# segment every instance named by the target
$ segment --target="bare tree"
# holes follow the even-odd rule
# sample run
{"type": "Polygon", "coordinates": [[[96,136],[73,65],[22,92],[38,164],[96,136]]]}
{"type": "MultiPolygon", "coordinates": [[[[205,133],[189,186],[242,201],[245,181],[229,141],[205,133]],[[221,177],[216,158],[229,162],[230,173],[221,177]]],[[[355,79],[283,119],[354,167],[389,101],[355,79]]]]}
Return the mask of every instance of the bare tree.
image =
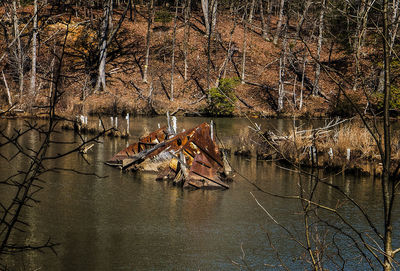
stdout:
{"type": "Polygon", "coordinates": [[[284,37],[282,45],[281,55],[279,59],[279,75],[278,96],[278,111],[284,110],[283,109],[283,102],[285,95],[285,79],[284,81],[285,75],[286,66],[287,50],[287,27],[288,27],[285,23],[284,28],[284,37]]]}
{"type": "Polygon", "coordinates": [[[172,47],[171,66],[171,83],[170,87],[171,91],[171,101],[175,100],[174,99],[174,78],[175,60],[175,52],[176,34],[177,25],[178,7],[179,1],[177,0],[175,0],[175,8],[174,23],[173,34],[172,47]]]}
{"type": "Polygon", "coordinates": [[[303,12],[297,24],[296,29],[296,36],[299,36],[300,34],[300,30],[301,30],[308,11],[310,6],[311,6],[312,2],[311,0],[306,0],[304,4],[303,12]]]}
{"type": "Polygon", "coordinates": [[[389,271],[392,270],[392,264],[395,254],[400,251],[400,248],[393,251],[393,241],[392,237],[393,231],[393,204],[395,199],[396,189],[396,182],[391,175],[391,134],[389,110],[391,97],[390,96],[391,91],[390,74],[390,51],[389,42],[390,40],[389,31],[388,0],[383,0],[383,20],[382,39],[383,49],[384,71],[384,130],[383,149],[381,153],[383,168],[382,185],[384,213],[384,232],[385,232],[383,240],[385,253],[384,256],[384,262],[383,266],[385,271],[389,271]]]}
{"type": "Polygon", "coordinates": [[[22,99],[24,87],[24,55],[20,37],[21,35],[19,29],[19,22],[17,12],[17,4],[16,0],[13,0],[12,5],[12,12],[13,30],[16,43],[14,52],[14,56],[16,60],[17,70],[18,75],[19,87],[20,99],[22,99]]]}
{"type": "MultiPolygon", "coordinates": [[[[206,26],[207,40],[207,90],[211,89],[210,88],[211,78],[211,49],[212,37],[213,37],[216,24],[217,9],[218,1],[216,0],[206,0],[202,0],[202,4],[204,16],[208,18],[207,19],[205,18],[206,25],[208,25],[208,29],[206,26]],[[207,17],[206,15],[207,12],[207,17]]],[[[210,95],[208,98],[210,99],[210,95]]]]}
{"type": "Polygon", "coordinates": [[[300,98],[299,103],[299,110],[301,110],[303,105],[303,94],[304,86],[305,74],[307,59],[305,55],[304,54],[303,61],[303,66],[301,80],[300,98]]]}
{"type": "Polygon", "coordinates": [[[203,13],[204,22],[206,31],[206,35],[209,36],[210,34],[210,27],[209,18],[210,14],[209,7],[209,0],[201,0],[201,4],[203,13]]]}
{"type": "Polygon", "coordinates": [[[210,16],[211,16],[211,32],[214,33],[215,31],[216,26],[217,22],[217,14],[218,0],[212,0],[211,2],[211,6],[212,8],[210,16]]]}
{"type": "Polygon", "coordinates": [[[255,4],[256,0],[251,0],[251,2],[250,7],[248,20],[251,25],[252,23],[253,17],[255,6],[255,4]]]}
{"type": "Polygon", "coordinates": [[[12,105],[12,100],[10,91],[8,85],[6,78],[4,74],[4,72],[2,69],[2,75],[3,79],[6,89],[7,93],[8,103],[11,108],[12,105]]]}
{"type": "MultiPolygon", "coordinates": [[[[389,33],[391,37],[391,41],[390,46],[392,51],[397,35],[397,34],[399,27],[400,22],[399,9],[399,5],[400,5],[399,1],[395,0],[393,0],[392,7],[392,11],[391,26],[389,30],[389,33]]],[[[367,21],[365,18],[364,23],[364,29],[366,29],[366,25],[367,21]]],[[[364,30],[364,34],[365,36],[365,32],[364,30]]],[[[369,5],[371,5],[370,2],[369,5]]],[[[370,8],[370,6],[367,7],[370,8]]],[[[369,0],[371,1],[373,0],[369,0]]]]}
{"type": "Polygon", "coordinates": [[[108,37],[110,30],[110,28],[111,6],[114,0],[106,0],[104,4],[103,10],[104,10],[102,26],[100,30],[100,40],[99,49],[100,53],[99,60],[98,76],[95,91],[106,90],[106,64],[108,41],[108,37]]]}
{"type": "Polygon", "coordinates": [[[216,26],[217,20],[218,0],[201,0],[201,4],[203,13],[203,18],[205,26],[206,34],[208,36],[214,32],[216,26]]]}
{"type": "MultiPolygon", "coordinates": [[[[343,84],[349,85],[352,82],[347,82],[344,75],[338,71],[333,72],[323,65],[321,67],[325,73],[336,85],[339,89],[340,93],[344,95],[346,99],[351,105],[357,113],[363,123],[364,127],[370,134],[378,151],[383,170],[381,178],[382,191],[383,221],[380,227],[371,222],[366,211],[362,212],[368,222],[369,227],[378,239],[374,240],[376,246],[372,246],[361,238],[365,238],[361,233],[356,231],[357,236],[362,239],[362,245],[373,257],[381,266],[383,270],[388,271],[393,269],[395,264],[394,257],[400,252],[400,248],[393,248],[393,235],[394,227],[393,215],[395,211],[395,203],[400,177],[399,173],[400,169],[400,164],[393,167],[392,156],[391,128],[390,121],[391,83],[391,58],[390,54],[391,50],[390,45],[391,38],[389,30],[390,25],[389,14],[389,0],[382,0],[379,4],[381,16],[380,19],[381,23],[371,22],[377,26],[375,30],[382,38],[381,46],[382,52],[381,59],[383,63],[383,118],[383,134],[378,127],[377,120],[371,123],[366,120],[366,116],[348,95],[343,84]],[[339,79],[335,75],[340,76],[339,79]]],[[[355,207],[361,210],[361,208],[356,202],[352,201],[355,207]]],[[[366,258],[365,253],[362,257],[366,258]]],[[[316,62],[316,57],[313,57],[316,62]]],[[[365,96],[368,100],[368,95],[365,96]]],[[[372,237],[368,236],[369,240],[372,237]]]]}
{"type": "Polygon", "coordinates": [[[219,84],[221,77],[225,78],[228,63],[231,61],[233,55],[237,49],[233,43],[233,35],[237,26],[237,8],[232,8],[231,19],[232,22],[233,20],[233,25],[231,30],[229,39],[228,48],[224,61],[221,66],[219,70],[218,77],[215,83],[215,87],[217,88],[219,84]]]}
{"type": "Polygon", "coordinates": [[[264,7],[263,0],[259,0],[259,8],[261,23],[262,38],[268,41],[269,41],[268,35],[268,31],[267,27],[269,23],[270,22],[265,22],[264,11],[264,7]]]}
{"type": "Polygon", "coordinates": [[[188,77],[187,72],[188,74],[188,47],[190,35],[190,17],[191,13],[190,8],[191,4],[191,0],[185,0],[184,20],[184,46],[183,50],[184,58],[184,80],[187,81],[188,77]]]}
{"type": "Polygon", "coordinates": [[[146,43],[146,47],[145,62],[143,74],[143,82],[146,82],[147,84],[148,69],[149,63],[150,49],[151,35],[151,27],[153,22],[154,14],[154,0],[149,0],[147,4],[148,9],[147,20],[147,26],[146,43]]]}
{"type": "Polygon", "coordinates": [[[366,36],[366,32],[368,17],[369,12],[372,6],[372,0],[362,0],[358,9],[356,19],[356,32],[354,38],[353,50],[355,59],[355,77],[354,81],[353,90],[357,89],[358,82],[360,75],[360,51],[363,46],[365,37],[366,36]]]}
{"type": "Polygon", "coordinates": [[[276,45],[278,42],[279,37],[281,30],[282,24],[284,13],[285,0],[280,0],[279,11],[279,16],[277,24],[277,26],[275,34],[273,41],[274,44],[276,45]]]}
{"type": "Polygon", "coordinates": [[[31,71],[30,92],[30,96],[34,95],[34,94],[36,90],[36,72],[37,52],[37,41],[38,21],[38,5],[37,0],[34,0],[34,14],[32,34],[32,56],[31,71]]]}
{"type": "Polygon", "coordinates": [[[313,89],[313,95],[318,95],[320,92],[319,81],[321,68],[320,65],[321,54],[323,39],[324,21],[324,17],[326,5],[326,0],[321,0],[321,5],[319,21],[319,32],[317,50],[317,60],[315,70],[315,79],[313,89]]]}
{"type": "MultiPolygon", "coordinates": [[[[58,61],[56,75],[54,78],[54,87],[52,92],[48,99],[47,105],[43,107],[47,110],[47,114],[48,118],[46,124],[40,125],[35,122],[26,122],[25,126],[18,129],[14,129],[11,135],[3,126],[0,130],[0,151],[5,147],[12,146],[16,152],[10,156],[5,152],[1,151],[0,159],[5,163],[14,163],[14,158],[19,157],[27,163],[21,164],[21,168],[17,168],[15,172],[11,171],[9,176],[2,176],[0,180],[0,186],[2,190],[9,192],[10,198],[0,198],[0,268],[8,270],[3,260],[5,255],[12,255],[19,252],[25,251],[50,249],[55,252],[55,248],[58,244],[49,239],[41,243],[29,243],[25,241],[20,242],[15,240],[16,233],[24,233],[29,225],[24,219],[22,214],[25,209],[32,208],[40,202],[34,197],[44,188],[45,182],[41,177],[45,174],[53,171],[70,171],[80,173],[71,169],[54,166],[50,166],[46,161],[55,160],[77,152],[89,142],[95,142],[99,136],[104,135],[105,129],[99,135],[85,141],[81,135],[82,142],[73,147],[66,152],[57,154],[53,156],[48,150],[52,147],[56,147],[66,142],[54,141],[54,135],[57,131],[59,124],[59,120],[56,114],[56,106],[59,101],[62,94],[61,85],[62,69],[65,53],[65,46],[69,30],[69,24],[68,22],[60,54],[56,57],[58,61]],[[29,135],[38,136],[39,140],[37,146],[28,146],[21,144],[25,139],[29,135]]],[[[8,111],[3,111],[0,115],[5,115],[8,111]]],[[[89,175],[97,176],[94,173],[89,175]]]]}
{"type": "MultiPolygon", "coordinates": [[[[252,21],[252,17],[253,17],[252,13],[254,9],[254,5],[253,8],[250,8],[250,12],[248,16],[246,13],[247,13],[248,1],[246,1],[245,4],[245,13],[243,19],[243,44],[242,63],[241,82],[243,85],[245,82],[245,69],[246,63],[247,43],[247,37],[248,25],[250,25],[252,21]]],[[[254,0],[253,1],[252,3],[254,3],[254,0]]]]}

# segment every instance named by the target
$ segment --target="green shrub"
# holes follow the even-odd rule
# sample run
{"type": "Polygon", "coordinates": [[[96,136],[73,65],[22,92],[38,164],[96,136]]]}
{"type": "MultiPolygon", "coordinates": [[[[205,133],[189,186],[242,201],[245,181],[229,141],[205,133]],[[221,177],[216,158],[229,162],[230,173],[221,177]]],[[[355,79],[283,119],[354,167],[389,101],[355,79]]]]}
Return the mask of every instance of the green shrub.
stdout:
{"type": "Polygon", "coordinates": [[[234,93],[234,89],[240,82],[239,78],[235,77],[233,78],[227,78],[221,79],[217,88],[213,88],[209,90],[209,102],[207,107],[205,110],[207,115],[220,116],[232,116],[235,107],[234,104],[236,100],[234,93]]]}

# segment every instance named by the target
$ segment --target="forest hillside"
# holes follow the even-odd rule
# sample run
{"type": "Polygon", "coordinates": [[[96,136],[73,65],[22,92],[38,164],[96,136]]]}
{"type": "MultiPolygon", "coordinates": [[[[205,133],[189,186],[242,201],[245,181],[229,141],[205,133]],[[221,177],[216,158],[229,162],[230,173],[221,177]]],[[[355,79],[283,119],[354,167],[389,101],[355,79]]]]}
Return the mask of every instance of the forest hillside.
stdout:
{"type": "MultiPolygon", "coordinates": [[[[355,113],[353,103],[366,113],[378,115],[382,105],[383,77],[381,24],[382,18],[379,3],[370,0],[354,1],[302,1],[268,0],[137,1],[133,0],[80,1],[76,0],[63,1],[47,0],[18,1],[3,1],[0,10],[0,42],[1,60],[0,100],[3,111],[13,105],[14,112],[41,113],[55,86],[63,91],[57,110],[58,114],[163,114],[167,111],[178,114],[227,116],[247,114],[258,117],[295,115],[305,117],[350,116],[355,113]]],[[[397,0],[389,6],[392,62],[392,113],[396,113],[400,105],[397,73],[399,68],[397,34],[399,21],[397,0]]]]}

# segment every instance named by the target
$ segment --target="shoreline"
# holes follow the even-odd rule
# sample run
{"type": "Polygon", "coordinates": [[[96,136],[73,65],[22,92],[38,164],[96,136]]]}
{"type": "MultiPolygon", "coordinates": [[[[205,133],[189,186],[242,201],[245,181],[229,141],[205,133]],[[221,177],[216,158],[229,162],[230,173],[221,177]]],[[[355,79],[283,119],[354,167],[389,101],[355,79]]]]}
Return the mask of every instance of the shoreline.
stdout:
{"type": "MultiPolygon", "coordinates": [[[[194,113],[183,109],[172,110],[170,111],[164,108],[158,112],[156,110],[152,113],[140,113],[132,111],[114,114],[106,113],[101,113],[91,112],[87,114],[64,111],[56,114],[56,118],[67,119],[67,116],[76,116],[80,115],[108,117],[122,117],[128,114],[132,117],[152,117],[165,116],[169,112],[170,116],[193,117],[223,118],[229,119],[230,118],[245,118],[247,117],[253,119],[287,119],[310,120],[343,119],[361,119],[357,115],[348,117],[337,115],[331,115],[324,113],[310,114],[309,112],[293,114],[293,112],[275,113],[264,114],[263,112],[253,111],[248,111],[243,113],[239,112],[235,112],[230,116],[219,116],[198,112],[194,113]]],[[[33,112],[31,113],[20,110],[16,111],[17,112],[4,110],[0,112],[0,118],[7,119],[48,119],[48,113],[43,111],[39,112],[33,112]]],[[[368,115],[364,116],[365,120],[380,120],[384,118],[381,116],[373,116],[368,115]]],[[[389,120],[393,122],[400,120],[400,115],[396,116],[391,116],[389,120]]]]}
{"type": "MultiPolygon", "coordinates": [[[[260,141],[262,146],[251,150],[250,145],[246,144],[243,146],[232,147],[228,148],[229,152],[233,155],[249,159],[255,159],[258,161],[275,162],[283,165],[297,165],[306,169],[314,169],[321,170],[328,173],[341,173],[368,176],[380,176],[382,172],[382,167],[377,153],[372,150],[368,154],[356,147],[349,147],[344,144],[340,146],[334,143],[318,142],[318,138],[312,142],[303,142],[296,148],[304,150],[300,153],[287,147],[294,144],[290,139],[290,135],[283,135],[275,138],[276,145],[282,153],[278,153],[268,148],[267,143],[260,141]],[[345,151],[351,149],[350,155],[345,151]],[[286,144],[285,148],[281,147],[286,144]]],[[[57,115],[55,118],[61,122],[60,129],[72,131],[76,133],[93,135],[101,133],[97,124],[82,124],[78,119],[68,119],[61,115],[57,115]]],[[[48,115],[42,114],[38,116],[35,114],[25,114],[19,114],[2,116],[1,118],[5,120],[13,120],[17,119],[30,120],[44,120],[48,119],[48,115]]],[[[129,130],[123,129],[116,129],[103,135],[105,137],[112,137],[124,139],[130,138],[129,130]]],[[[343,137],[349,136],[350,134],[361,135],[361,132],[366,133],[366,130],[362,125],[358,131],[349,130],[343,137]]],[[[155,115],[138,114],[130,117],[146,117],[150,118],[164,116],[163,114],[155,115]]],[[[293,119],[293,117],[271,116],[258,119],[293,119]]],[[[316,120],[331,119],[327,117],[311,118],[305,118],[295,117],[299,120],[316,120]]],[[[227,119],[244,118],[243,114],[238,116],[222,117],[227,119]]],[[[212,116],[186,116],[183,114],[176,114],[182,117],[208,117],[212,118],[212,116]]],[[[342,128],[337,128],[336,134],[346,129],[347,122],[342,128]]],[[[400,118],[392,118],[391,122],[397,122],[400,118]]],[[[393,161],[400,161],[398,158],[393,158],[393,161]]],[[[102,115],[102,117],[110,117],[110,115],[102,115]]],[[[354,119],[351,123],[357,123],[354,119]]],[[[267,130],[264,135],[268,134],[267,130]]],[[[395,149],[394,153],[398,153],[395,149]]]]}

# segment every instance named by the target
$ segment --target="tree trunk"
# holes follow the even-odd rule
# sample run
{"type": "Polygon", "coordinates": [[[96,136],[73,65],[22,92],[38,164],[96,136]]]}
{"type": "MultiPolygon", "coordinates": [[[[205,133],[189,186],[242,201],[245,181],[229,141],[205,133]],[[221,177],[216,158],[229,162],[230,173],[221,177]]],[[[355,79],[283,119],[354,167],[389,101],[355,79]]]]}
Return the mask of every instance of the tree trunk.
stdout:
{"type": "Polygon", "coordinates": [[[174,23],[173,34],[172,49],[171,68],[171,92],[170,90],[171,96],[171,101],[175,100],[174,99],[174,77],[175,59],[175,52],[176,34],[177,23],[178,9],[178,0],[175,0],[175,8],[174,23]]]}
{"type": "Polygon", "coordinates": [[[22,99],[23,92],[24,88],[24,68],[23,70],[24,63],[24,59],[21,42],[19,28],[19,24],[17,12],[17,5],[16,0],[13,0],[13,18],[14,36],[16,40],[15,57],[17,61],[17,67],[19,86],[20,99],[22,99]]]}
{"type": "Polygon", "coordinates": [[[285,72],[287,48],[287,25],[285,25],[284,28],[284,37],[282,47],[282,51],[280,59],[279,76],[278,98],[278,111],[284,110],[283,109],[283,101],[285,94],[284,80],[285,72]]]}
{"type": "Polygon", "coordinates": [[[30,93],[31,97],[35,93],[36,89],[36,72],[37,52],[37,34],[38,26],[37,17],[38,8],[37,4],[37,0],[34,0],[34,16],[33,20],[32,41],[32,57],[31,74],[30,89],[30,93]]]}
{"type": "Polygon", "coordinates": [[[363,29],[362,29],[364,25],[363,23],[364,19],[364,16],[366,16],[366,8],[367,10],[366,3],[367,5],[366,0],[361,0],[360,6],[358,10],[356,20],[357,18],[356,31],[354,38],[353,50],[354,52],[356,57],[356,61],[358,61],[359,57],[359,52],[361,45],[362,35],[363,29]]]}
{"type": "Polygon", "coordinates": [[[129,0],[128,4],[129,6],[129,17],[132,22],[135,22],[135,17],[136,17],[134,13],[133,14],[134,10],[134,6],[133,5],[135,4],[131,4],[133,3],[131,2],[135,0],[129,0]]]}
{"type": "Polygon", "coordinates": [[[95,91],[105,91],[106,89],[106,73],[105,75],[106,65],[107,50],[108,42],[107,44],[108,38],[109,28],[110,16],[112,1],[113,0],[107,0],[103,8],[104,10],[104,14],[102,26],[100,36],[101,36],[100,49],[99,63],[98,76],[95,91]]]}
{"type": "Polygon", "coordinates": [[[211,35],[210,34],[209,14],[209,0],[201,0],[202,9],[204,18],[205,30],[207,36],[211,35]]]}
{"type": "Polygon", "coordinates": [[[51,71],[50,74],[50,84],[48,96],[49,98],[51,97],[53,92],[53,88],[55,84],[54,80],[55,70],[56,48],[56,44],[54,41],[53,52],[53,57],[50,66],[51,71]]]}
{"type": "Polygon", "coordinates": [[[248,20],[249,24],[251,24],[253,19],[254,10],[255,6],[255,0],[252,0],[250,7],[249,13],[249,17],[248,20]]]}
{"type": "Polygon", "coordinates": [[[271,0],[269,0],[267,3],[267,17],[265,25],[265,32],[268,34],[270,34],[270,27],[272,11],[272,5],[271,0]]]}
{"type": "Polygon", "coordinates": [[[12,106],[12,101],[10,92],[5,76],[3,70],[2,71],[2,75],[3,79],[6,89],[8,100],[9,107],[10,106],[12,106]]]}
{"type": "Polygon", "coordinates": [[[302,109],[303,103],[303,94],[304,86],[305,74],[306,64],[307,60],[305,56],[304,55],[303,62],[303,68],[301,84],[300,94],[299,109],[300,110],[302,109]]]}
{"type": "Polygon", "coordinates": [[[218,0],[212,0],[212,4],[211,21],[211,33],[215,33],[215,30],[217,22],[217,12],[218,0]]]}
{"type": "Polygon", "coordinates": [[[284,9],[285,0],[280,0],[279,16],[277,24],[276,32],[274,37],[273,42],[276,45],[278,42],[279,36],[281,31],[282,23],[283,19],[284,9]]]}
{"type": "MultiPolygon", "coordinates": [[[[211,80],[210,76],[211,56],[211,33],[209,33],[207,37],[207,75],[206,73],[207,81],[207,90],[209,93],[210,85],[210,80],[211,80]]],[[[208,100],[211,101],[210,99],[211,99],[210,95],[208,95],[208,100]]]]}
{"type": "Polygon", "coordinates": [[[190,17],[191,11],[190,13],[191,0],[186,0],[185,3],[185,9],[184,20],[185,26],[184,31],[184,53],[183,51],[184,57],[184,77],[185,83],[188,79],[188,74],[187,76],[188,70],[188,46],[190,35],[190,17]]]}
{"type": "Polygon", "coordinates": [[[397,0],[393,0],[393,8],[391,22],[391,26],[392,26],[389,33],[390,33],[390,41],[391,39],[390,48],[390,56],[392,53],[393,47],[395,42],[399,26],[400,17],[398,13],[399,5],[399,1],[397,0]]]}
{"type": "Polygon", "coordinates": [[[293,99],[294,107],[296,110],[297,106],[297,102],[296,89],[297,78],[295,75],[293,86],[293,99]]]}
{"type": "Polygon", "coordinates": [[[108,17],[109,23],[108,21],[109,29],[110,34],[113,30],[113,20],[112,22],[113,16],[113,0],[110,0],[109,7],[109,12],[108,17]]]}
{"type": "Polygon", "coordinates": [[[391,160],[391,143],[389,111],[390,101],[390,65],[389,30],[388,7],[388,0],[383,0],[383,27],[382,31],[383,37],[382,41],[383,45],[384,59],[384,156],[382,160],[383,168],[382,185],[384,212],[384,225],[385,229],[384,240],[384,270],[387,271],[392,270],[393,253],[392,244],[392,211],[395,189],[393,179],[392,181],[390,176],[391,160]]]}
{"type": "Polygon", "coordinates": [[[321,8],[319,20],[319,32],[317,50],[317,55],[316,57],[317,59],[315,71],[315,80],[313,88],[313,95],[318,95],[320,91],[319,84],[320,71],[321,69],[320,64],[322,45],[323,40],[324,20],[324,14],[325,10],[326,0],[322,0],[321,3],[321,8]]]}
{"type": "Polygon", "coordinates": [[[216,81],[215,86],[217,88],[219,84],[219,81],[221,78],[226,76],[226,69],[227,65],[231,60],[231,58],[234,53],[236,49],[236,48],[233,47],[232,43],[233,35],[237,25],[236,14],[237,13],[232,10],[231,16],[232,18],[231,19],[233,22],[233,26],[230,32],[230,36],[229,41],[227,53],[224,61],[219,72],[218,77],[216,81]]]}
{"type": "Polygon", "coordinates": [[[148,22],[147,26],[146,45],[146,49],[145,62],[143,76],[143,82],[146,82],[147,84],[147,79],[149,60],[150,50],[151,32],[151,28],[153,20],[154,8],[154,0],[149,0],[148,5],[148,15],[147,22],[148,22]]]}
{"type": "Polygon", "coordinates": [[[354,38],[353,50],[355,59],[355,78],[353,86],[353,90],[356,90],[358,83],[359,74],[360,70],[359,59],[360,61],[360,49],[362,48],[364,41],[366,31],[367,23],[368,13],[371,7],[371,0],[367,1],[368,0],[362,0],[360,4],[360,6],[359,10],[357,14],[357,19],[356,32],[354,38]]]}
{"type": "Polygon", "coordinates": [[[304,5],[304,6],[303,12],[298,23],[296,27],[296,36],[299,37],[301,29],[305,19],[310,6],[311,6],[311,0],[307,0],[304,5]]]}
{"type": "MultiPolygon", "coordinates": [[[[252,15],[251,13],[252,9],[250,9],[250,12],[248,16],[244,15],[243,26],[243,48],[242,63],[241,82],[243,85],[245,82],[245,69],[246,61],[247,43],[247,38],[248,24],[251,24],[250,19],[252,19],[252,15]]],[[[247,10],[248,3],[246,0],[246,6],[245,10],[247,10]]]]}
{"type": "Polygon", "coordinates": [[[267,29],[267,25],[265,21],[264,15],[264,11],[263,0],[259,0],[259,5],[261,21],[262,38],[268,41],[269,41],[267,29]]]}

